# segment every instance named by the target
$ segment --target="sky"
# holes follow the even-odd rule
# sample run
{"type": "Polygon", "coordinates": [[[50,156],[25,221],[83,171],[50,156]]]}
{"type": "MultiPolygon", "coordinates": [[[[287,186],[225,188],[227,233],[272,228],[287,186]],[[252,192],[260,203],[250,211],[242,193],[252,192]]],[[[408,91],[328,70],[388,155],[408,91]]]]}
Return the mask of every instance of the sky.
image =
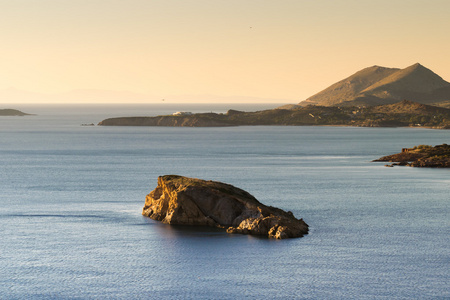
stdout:
{"type": "MultiPolygon", "coordinates": [[[[450,17],[450,0],[281,0],[22,0],[0,0],[0,102],[45,101],[45,95],[57,102],[78,101],[75,94],[104,91],[110,95],[116,91],[120,92],[111,101],[126,101],[127,97],[137,102],[159,100],[196,101],[268,101],[284,103],[297,103],[363,68],[375,65],[404,68],[418,62],[450,82],[450,17]],[[2,95],[17,95],[6,100],[2,95]],[[68,94],[72,97],[49,97],[68,94]]],[[[95,94],[91,93],[88,101],[96,102],[95,94]]]]}

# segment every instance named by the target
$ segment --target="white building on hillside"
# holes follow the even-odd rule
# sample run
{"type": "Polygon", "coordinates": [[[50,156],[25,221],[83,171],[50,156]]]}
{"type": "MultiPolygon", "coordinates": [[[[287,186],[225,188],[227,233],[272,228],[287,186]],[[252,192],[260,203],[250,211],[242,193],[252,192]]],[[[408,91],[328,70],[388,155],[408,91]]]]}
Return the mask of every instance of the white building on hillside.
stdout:
{"type": "Polygon", "coordinates": [[[192,112],[186,112],[178,111],[180,112],[176,112],[171,115],[175,116],[183,116],[192,115],[192,112]]]}

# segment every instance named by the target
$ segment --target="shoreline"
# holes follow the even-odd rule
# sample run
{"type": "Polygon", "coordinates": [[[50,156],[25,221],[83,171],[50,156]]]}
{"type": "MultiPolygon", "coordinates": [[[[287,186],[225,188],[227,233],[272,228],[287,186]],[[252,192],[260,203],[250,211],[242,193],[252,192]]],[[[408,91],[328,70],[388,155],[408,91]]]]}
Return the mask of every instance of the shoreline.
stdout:
{"type": "Polygon", "coordinates": [[[161,115],[153,117],[118,117],[105,119],[97,124],[103,126],[165,126],[188,127],[212,127],[268,125],[275,126],[339,126],[362,127],[405,127],[439,129],[450,129],[450,109],[435,107],[408,101],[403,101],[398,103],[371,107],[335,107],[315,106],[297,107],[291,110],[278,108],[251,112],[240,111],[231,109],[224,113],[215,113],[211,112],[205,113],[178,112],[171,115],[161,115]]]}

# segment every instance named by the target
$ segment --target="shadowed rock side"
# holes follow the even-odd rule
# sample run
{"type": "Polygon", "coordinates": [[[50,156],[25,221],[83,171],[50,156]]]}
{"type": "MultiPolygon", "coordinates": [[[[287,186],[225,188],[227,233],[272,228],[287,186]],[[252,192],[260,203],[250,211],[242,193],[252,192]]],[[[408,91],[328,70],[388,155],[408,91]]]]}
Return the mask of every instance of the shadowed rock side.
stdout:
{"type": "Polygon", "coordinates": [[[301,219],[296,219],[293,214],[274,207],[264,205],[246,191],[224,183],[174,175],[158,176],[158,185],[151,193],[147,195],[142,214],[153,219],[169,224],[190,225],[203,225],[223,228],[227,228],[227,233],[237,233],[266,236],[270,238],[282,239],[300,237],[308,233],[308,225],[301,219]]]}
{"type": "Polygon", "coordinates": [[[390,167],[397,165],[416,167],[450,168],[450,145],[443,144],[435,146],[423,145],[416,146],[412,148],[404,148],[401,153],[385,156],[373,161],[376,162],[396,162],[385,166],[390,167]]]}

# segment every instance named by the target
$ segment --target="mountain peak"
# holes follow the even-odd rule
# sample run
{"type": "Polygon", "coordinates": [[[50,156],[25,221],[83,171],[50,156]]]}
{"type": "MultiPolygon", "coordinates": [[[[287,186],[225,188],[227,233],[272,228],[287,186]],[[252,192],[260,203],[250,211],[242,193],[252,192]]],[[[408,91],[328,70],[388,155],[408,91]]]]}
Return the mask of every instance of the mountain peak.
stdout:
{"type": "Polygon", "coordinates": [[[422,103],[432,103],[444,101],[450,99],[450,83],[445,81],[441,77],[419,63],[416,63],[404,69],[392,68],[387,68],[375,65],[361,70],[347,78],[336,83],[324,90],[312,96],[300,104],[302,105],[313,104],[326,106],[339,105],[375,105],[399,102],[403,99],[411,100],[422,103]]]}
{"type": "MultiPolygon", "coordinates": [[[[400,70],[382,79],[376,83],[362,91],[364,93],[373,95],[379,97],[383,95],[387,95],[396,99],[396,100],[400,100],[406,97],[408,98],[412,96],[412,93],[430,93],[433,91],[450,85],[449,83],[445,81],[438,75],[434,73],[434,72],[418,63],[417,63],[400,70]]],[[[413,96],[414,100],[421,100],[414,96],[413,96]]]]}
{"type": "Polygon", "coordinates": [[[427,71],[432,72],[431,70],[425,67],[419,63],[416,63],[402,70],[407,71],[427,71]]]}
{"type": "Polygon", "coordinates": [[[303,104],[316,104],[328,106],[331,105],[335,105],[343,101],[353,100],[361,91],[372,85],[382,79],[400,70],[396,68],[388,68],[375,65],[374,66],[365,68],[342,80],[332,85],[326,89],[308,98],[303,104]]]}

